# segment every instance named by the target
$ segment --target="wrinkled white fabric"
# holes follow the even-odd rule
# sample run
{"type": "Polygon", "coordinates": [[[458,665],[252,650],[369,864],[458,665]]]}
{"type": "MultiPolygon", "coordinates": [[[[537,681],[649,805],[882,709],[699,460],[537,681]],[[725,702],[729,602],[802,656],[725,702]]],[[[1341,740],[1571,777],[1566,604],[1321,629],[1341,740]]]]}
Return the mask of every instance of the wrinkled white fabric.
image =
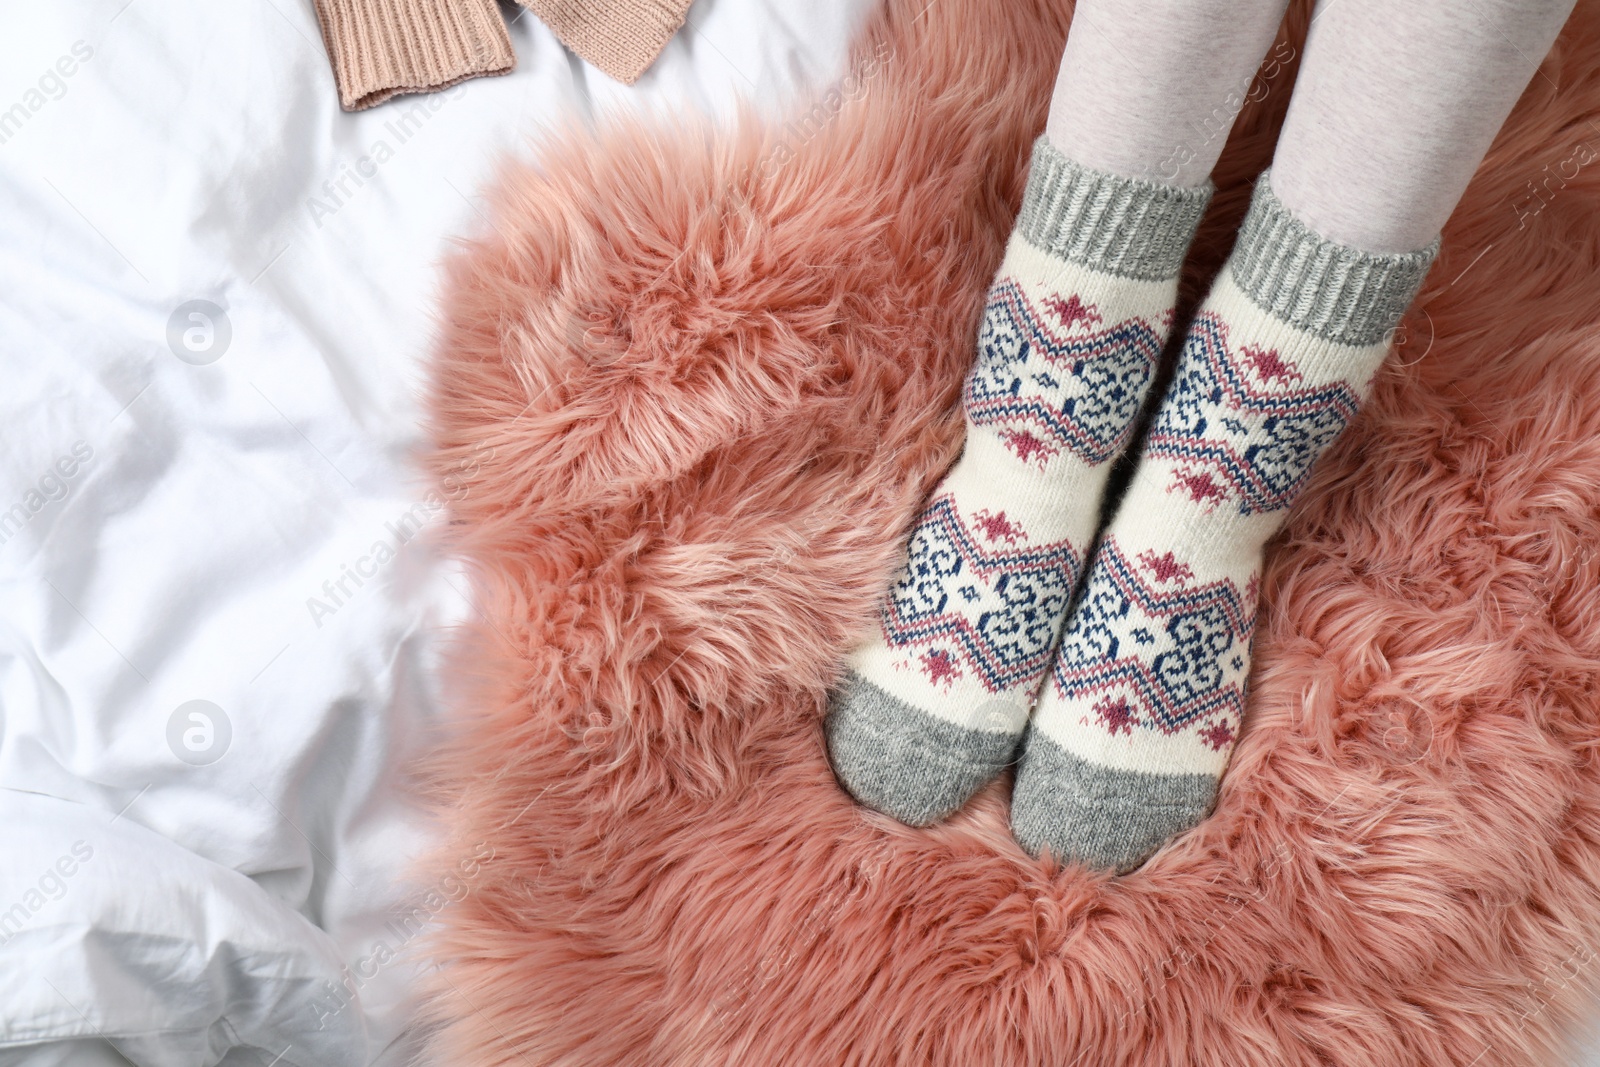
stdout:
{"type": "Polygon", "coordinates": [[[213,863],[164,836],[97,807],[29,793],[0,789],[0,825],[4,825],[7,861],[0,869],[0,899],[10,903],[0,918],[0,1000],[6,1011],[5,1042],[13,1047],[71,1039],[92,1043],[99,1038],[133,1062],[206,1067],[236,1048],[285,1064],[359,1064],[369,1057],[366,1017],[349,999],[329,1000],[325,989],[343,984],[341,954],[330,935],[238,871],[213,863]]]}

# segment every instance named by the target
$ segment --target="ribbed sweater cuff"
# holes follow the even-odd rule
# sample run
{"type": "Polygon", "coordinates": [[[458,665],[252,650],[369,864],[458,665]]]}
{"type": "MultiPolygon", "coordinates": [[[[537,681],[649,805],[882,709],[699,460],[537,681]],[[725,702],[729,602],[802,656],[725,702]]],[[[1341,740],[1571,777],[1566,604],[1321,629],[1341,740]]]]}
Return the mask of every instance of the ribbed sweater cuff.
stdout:
{"type": "Polygon", "coordinates": [[[513,68],[515,60],[506,27],[494,0],[315,0],[316,10],[335,75],[343,110],[356,111],[371,107],[401,93],[435,91],[477,76],[505,74],[513,68]]]}
{"type": "Polygon", "coordinates": [[[1438,251],[1438,237],[1426,248],[1406,253],[1380,254],[1366,252],[1325,239],[1292,215],[1273,194],[1269,170],[1258,177],[1250,206],[1229,262],[1234,280],[1252,301],[1284,322],[1338,343],[1365,346],[1380,342],[1399,322],[1415,296],[1438,251]]]}
{"type": "Polygon", "coordinates": [[[1151,280],[1165,280],[1176,276],[1215,187],[1208,183],[1199,187],[1185,188],[1117,176],[1077,165],[1041,136],[1034,143],[1030,171],[1017,226],[1021,235],[1036,247],[1074,263],[1112,274],[1151,280]]]}
{"type": "Polygon", "coordinates": [[[551,29],[566,46],[590,64],[619,81],[632,84],[652,64],[671,37],[683,25],[691,0],[518,0],[551,29]]]}

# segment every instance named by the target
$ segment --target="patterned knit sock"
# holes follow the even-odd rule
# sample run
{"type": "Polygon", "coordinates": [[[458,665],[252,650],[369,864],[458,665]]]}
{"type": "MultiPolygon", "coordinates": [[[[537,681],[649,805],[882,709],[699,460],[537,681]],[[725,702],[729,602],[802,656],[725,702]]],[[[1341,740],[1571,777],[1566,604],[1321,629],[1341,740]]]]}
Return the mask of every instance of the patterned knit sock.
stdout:
{"type": "Polygon", "coordinates": [[[1175,375],[1155,418],[1126,496],[1102,539],[1025,739],[1013,798],[1012,831],[1028,851],[1126,872],[1209,811],[1241,723],[1264,546],[1307,481],[1314,461],[1355,414],[1388,347],[1388,336],[1418,289],[1438,245],[1408,254],[1374,255],[1331,243],[1310,231],[1281,207],[1263,174],[1233,253],[1189,330],[1175,375]]]}
{"type": "Polygon", "coordinates": [[[963,454],[937,487],[908,540],[907,557],[882,606],[878,633],[851,656],[849,675],[833,699],[825,728],[833,768],[846,789],[864,804],[918,826],[950,814],[1009,762],[1044,674],[1097,520],[1108,466],[1125,449],[1170,325],[1179,267],[1212,189],[1175,187],[1117,177],[1073,164],[1042,137],[1035,144],[1022,211],[988,298],[978,337],[978,357],[962,392],[968,431],[963,454]]]}

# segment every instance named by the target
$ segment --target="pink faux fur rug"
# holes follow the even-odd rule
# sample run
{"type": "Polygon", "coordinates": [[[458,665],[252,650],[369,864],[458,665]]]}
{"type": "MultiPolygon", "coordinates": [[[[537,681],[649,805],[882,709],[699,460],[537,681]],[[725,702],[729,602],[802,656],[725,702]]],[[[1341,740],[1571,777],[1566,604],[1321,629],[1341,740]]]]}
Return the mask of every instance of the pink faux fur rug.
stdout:
{"type": "MultiPolygon", "coordinates": [[[[509,165],[492,197],[495,228],[452,259],[434,395],[435,471],[453,508],[455,548],[473,565],[481,617],[460,646],[462,737],[435,766],[453,832],[436,865],[494,848],[437,937],[436,1054],[449,1065],[1437,1065],[1560,1063],[1561,1033],[1593,991],[1600,920],[1600,443],[1600,12],[1580,10],[1473,184],[1371,405],[1325,459],[1271,559],[1248,722],[1214,816],[1124,879],[1035,863],[1009,837],[1003,781],[945,826],[912,830],[858,808],[834,783],[820,741],[824,693],[873,616],[915,509],[959,447],[958,388],[971,358],[978,309],[1018,203],[1069,17],[1066,3],[888,0],[856,50],[855,80],[787,130],[612,127],[547,146],[538,165],[509,165]]],[[[1191,302],[1221,262],[1287,100],[1292,62],[1247,107],[1217,178],[1220,191],[1184,287],[1191,302]]],[[[1298,50],[1307,14],[1298,6],[1284,40],[1298,50]]]]}

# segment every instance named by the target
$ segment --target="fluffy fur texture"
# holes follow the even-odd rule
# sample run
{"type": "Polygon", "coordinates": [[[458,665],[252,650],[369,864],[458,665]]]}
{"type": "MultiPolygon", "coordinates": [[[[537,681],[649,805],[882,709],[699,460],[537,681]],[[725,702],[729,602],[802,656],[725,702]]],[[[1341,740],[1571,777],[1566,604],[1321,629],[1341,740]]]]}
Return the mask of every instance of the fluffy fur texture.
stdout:
{"type": "MultiPolygon", "coordinates": [[[[957,400],[982,300],[1019,201],[1030,139],[1041,129],[1068,16],[1065,3],[889,0],[857,52],[872,59],[866,94],[787,149],[752,119],[733,132],[613,126],[546,147],[540,167],[510,164],[492,197],[495,228],[453,258],[434,391],[435,471],[453,508],[455,546],[472,565],[480,618],[460,644],[461,735],[434,767],[452,828],[438,871],[487,844],[495,850],[435,936],[437,1055],[450,1065],[750,1064],[1527,1065],[1557,1062],[1560,1031],[1593,985],[1600,902],[1600,319],[1593,292],[1600,250],[1600,17],[1581,9],[1478,175],[1370,404],[1325,458],[1269,558],[1251,706],[1215,815],[1124,879],[1031,861],[1006,832],[1006,781],[936,828],[912,830],[854,805],[828,772],[820,728],[825,692],[874,613],[918,505],[960,446],[957,400]]],[[[1287,99],[1289,71],[1241,116],[1184,288],[1190,300],[1220,264],[1287,99]]]]}

